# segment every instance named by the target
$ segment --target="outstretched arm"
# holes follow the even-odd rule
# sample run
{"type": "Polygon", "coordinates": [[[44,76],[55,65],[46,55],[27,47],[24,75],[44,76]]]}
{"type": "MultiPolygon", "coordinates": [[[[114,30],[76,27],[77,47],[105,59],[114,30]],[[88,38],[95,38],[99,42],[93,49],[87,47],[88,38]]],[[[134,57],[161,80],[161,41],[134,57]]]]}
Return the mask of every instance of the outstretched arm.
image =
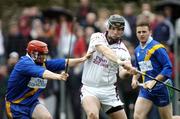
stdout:
{"type": "Polygon", "coordinates": [[[113,49],[108,48],[107,46],[101,45],[97,45],[96,48],[98,52],[100,52],[107,58],[113,62],[119,64],[120,66],[122,62],[118,57],[112,50],[113,49]]]}
{"type": "Polygon", "coordinates": [[[67,78],[69,75],[68,74],[63,72],[60,74],[54,73],[48,70],[45,70],[42,77],[45,79],[54,80],[67,80],[67,78]]]}
{"type": "Polygon", "coordinates": [[[137,74],[136,69],[137,68],[132,67],[132,66],[130,61],[123,61],[114,53],[112,49],[108,48],[107,46],[101,45],[97,45],[96,48],[98,52],[100,52],[106,57],[113,62],[118,64],[124,68],[125,70],[122,72],[125,73],[121,75],[124,75],[129,74],[127,75],[132,74],[137,74]]]}
{"type": "Polygon", "coordinates": [[[91,53],[87,53],[87,54],[80,58],[74,58],[66,59],[66,65],[68,62],[68,66],[72,67],[84,62],[85,61],[90,58],[93,53],[92,51],[91,53]]]}

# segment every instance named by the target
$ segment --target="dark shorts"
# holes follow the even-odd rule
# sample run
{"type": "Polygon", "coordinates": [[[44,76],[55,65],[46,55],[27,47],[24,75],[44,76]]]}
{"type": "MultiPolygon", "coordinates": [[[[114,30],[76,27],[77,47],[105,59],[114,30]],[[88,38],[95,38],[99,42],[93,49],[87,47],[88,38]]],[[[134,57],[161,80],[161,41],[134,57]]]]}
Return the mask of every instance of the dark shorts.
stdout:
{"type": "Polygon", "coordinates": [[[38,103],[39,105],[39,101],[34,102],[32,105],[28,105],[28,106],[17,104],[13,104],[7,101],[6,102],[6,111],[7,115],[9,118],[18,119],[32,119],[32,114],[34,110],[34,108],[35,108],[38,103]]]}
{"type": "MultiPolygon", "coordinates": [[[[171,101],[172,95],[173,97],[173,93],[172,89],[169,88],[163,84],[159,84],[158,82],[158,86],[157,84],[152,90],[144,89],[142,86],[140,89],[139,97],[142,97],[146,99],[150,100],[157,106],[162,107],[168,105],[171,101]]],[[[168,80],[167,83],[168,85],[172,85],[172,81],[170,80],[168,80]]]]}
{"type": "Polygon", "coordinates": [[[124,109],[124,107],[120,105],[121,106],[113,107],[106,112],[106,114],[110,114],[120,110],[124,109]]]}

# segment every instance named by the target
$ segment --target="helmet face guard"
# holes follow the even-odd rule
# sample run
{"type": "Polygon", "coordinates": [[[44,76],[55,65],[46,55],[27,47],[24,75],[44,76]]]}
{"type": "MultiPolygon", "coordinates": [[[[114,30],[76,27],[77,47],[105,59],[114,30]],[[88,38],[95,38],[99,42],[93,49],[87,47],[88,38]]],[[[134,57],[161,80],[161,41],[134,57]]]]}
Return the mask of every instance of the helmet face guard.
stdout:
{"type": "Polygon", "coordinates": [[[108,29],[112,27],[117,27],[124,30],[125,25],[125,21],[123,17],[119,15],[115,14],[116,15],[111,15],[108,20],[108,29]]]}
{"type": "Polygon", "coordinates": [[[45,62],[47,58],[48,52],[48,48],[46,43],[36,40],[33,40],[29,42],[27,47],[27,51],[28,53],[31,57],[36,63],[40,63],[41,64],[45,62]]]}
{"type": "Polygon", "coordinates": [[[32,58],[35,62],[40,64],[44,63],[47,59],[47,56],[48,54],[41,53],[37,52],[33,52],[30,54],[32,58]]]}

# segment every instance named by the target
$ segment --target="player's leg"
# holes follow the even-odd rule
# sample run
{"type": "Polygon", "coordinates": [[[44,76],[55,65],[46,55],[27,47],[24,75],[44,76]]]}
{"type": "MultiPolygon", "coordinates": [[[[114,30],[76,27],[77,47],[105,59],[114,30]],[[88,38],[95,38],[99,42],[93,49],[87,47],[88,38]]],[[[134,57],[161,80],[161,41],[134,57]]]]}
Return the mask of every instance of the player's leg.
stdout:
{"type": "Polygon", "coordinates": [[[127,117],[125,111],[122,106],[116,106],[118,107],[114,107],[109,110],[110,113],[107,114],[112,118],[110,119],[127,119],[127,117]]]}
{"type": "Polygon", "coordinates": [[[7,118],[10,119],[31,119],[31,108],[33,107],[29,106],[22,105],[10,103],[9,101],[6,101],[6,108],[7,118]]]}
{"type": "Polygon", "coordinates": [[[166,106],[160,107],[158,107],[158,108],[160,116],[162,119],[172,119],[172,104],[171,103],[166,106]]]}
{"type": "Polygon", "coordinates": [[[35,108],[34,109],[33,113],[32,114],[32,118],[35,119],[52,119],[52,116],[51,115],[45,106],[41,104],[37,104],[35,108]]]}
{"type": "Polygon", "coordinates": [[[98,99],[99,98],[97,98],[94,96],[87,96],[83,98],[82,101],[82,105],[86,113],[87,117],[87,119],[99,119],[99,113],[100,107],[100,103],[98,99]]]}
{"type": "Polygon", "coordinates": [[[152,103],[153,105],[152,101],[149,100],[141,97],[138,97],[135,104],[134,119],[145,119],[147,115],[152,107],[152,103]]]}
{"type": "MultiPolygon", "coordinates": [[[[173,113],[172,109],[172,105],[171,101],[173,96],[173,91],[172,89],[167,87],[164,85],[160,85],[159,87],[159,91],[157,92],[158,96],[157,98],[157,102],[154,103],[158,106],[159,113],[161,118],[164,119],[172,119],[172,111],[173,113]]],[[[172,85],[172,81],[168,79],[165,81],[167,83],[165,84],[172,85]]]]}
{"type": "Polygon", "coordinates": [[[127,119],[127,116],[124,109],[123,104],[119,96],[118,92],[116,88],[106,88],[106,89],[101,97],[99,98],[101,103],[102,110],[104,110],[108,116],[112,119],[127,119]]]}

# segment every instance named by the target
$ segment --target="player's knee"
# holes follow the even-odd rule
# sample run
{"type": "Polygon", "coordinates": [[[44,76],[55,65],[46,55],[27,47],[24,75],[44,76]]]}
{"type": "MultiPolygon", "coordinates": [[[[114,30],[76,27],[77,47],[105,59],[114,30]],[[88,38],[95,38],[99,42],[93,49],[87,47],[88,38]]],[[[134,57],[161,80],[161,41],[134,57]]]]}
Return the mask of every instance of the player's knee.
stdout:
{"type": "Polygon", "coordinates": [[[99,119],[99,114],[98,114],[94,112],[90,112],[87,114],[88,118],[89,119],[99,119]]]}
{"type": "Polygon", "coordinates": [[[140,119],[140,115],[136,113],[134,113],[133,117],[134,115],[134,119],[140,119]]]}
{"type": "Polygon", "coordinates": [[[47,115],[44,115],[43,119],[53,119],[51,115],[49,114],[45,114],[47,115]]]}
{"type": "Polygon", "coordinates": [[[144,113],[139,113],[141,112],[137,113],[139,112],[134,112],[134,119],[142,119],[146,118],[147,115],[144,113]]]}

